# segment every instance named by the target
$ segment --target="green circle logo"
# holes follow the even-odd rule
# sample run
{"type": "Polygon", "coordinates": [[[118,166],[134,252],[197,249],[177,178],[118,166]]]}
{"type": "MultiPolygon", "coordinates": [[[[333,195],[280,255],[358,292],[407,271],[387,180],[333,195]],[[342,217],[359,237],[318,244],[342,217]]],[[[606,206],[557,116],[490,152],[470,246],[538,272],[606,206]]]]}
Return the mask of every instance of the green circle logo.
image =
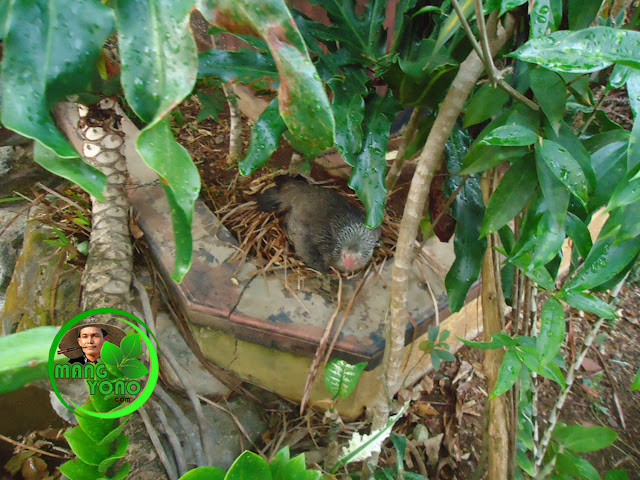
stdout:
{"type": "MultiPolygon", "coordinates": [[[[158,379],[159,371],[158,354],[149,336],[158,344],[157,340],[147,326],[133,315],[122,310],[107,308],[100,308],[86,311],[72,318],[60,329],[51,345],[48,362],[48,373],[53,390],[63,405],[75,414],[107,419],[113,419],[131,414],[144,404],[152,394],[158,379]],[[98,363],[53,365],[56,349],[65,335],[83,320],[99,314],[108,314],[126,318],[117,318],[134,329],[120,341],[120,347],[107,341],[102,346],[102,355],[98,363]],[[82,407],[69,400],[70,406],[64,399],[57,388],[56,379],[62,378],[84,378],[87,382],[90,394],[107,396],[119,393],[138,396],[134,401],[124,406],[117,406],[107,411],[93,411],[82,407]],[[149,369],[137,358],[141,352],[141,340],[145,343],[149,351],[150,363],[149,369]],[[148,375],[148,381],[142,390],[137,379],[148,375]]],[[[68,350],[76,350],[81,347],[76,347],[68,350]]]]}

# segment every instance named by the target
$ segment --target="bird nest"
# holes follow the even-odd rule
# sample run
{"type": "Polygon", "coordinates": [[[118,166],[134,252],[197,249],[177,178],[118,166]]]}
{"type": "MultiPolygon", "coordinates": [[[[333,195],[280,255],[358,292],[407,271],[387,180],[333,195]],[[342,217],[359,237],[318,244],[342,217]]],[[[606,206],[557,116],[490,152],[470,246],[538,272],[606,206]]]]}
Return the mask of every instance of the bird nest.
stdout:
{"type": "MultiPolygon", "coordinates": [[[[235,236],[239,243],[237,251],[230,260],[239,262],[241,266],[250,256],[260,268],[257,274],[275,271],[284,270],[286,275],[291,279],[303,280],[310,277],[317,277],[320,273],[308,267],[294,256],[293,249],[289,243],[281,221],[275,214],[262,212],[258,209],[255,196],[273,185],[273,178],[281,174],[286,174],[285,170],[258,177],[242,188],[243,192],[233,191],[239,189],[236,182],[226,196],[226,203],[218,207],[215,212],[223,225],[235,236]],[[244,196],[246,201],[237,201],[244,196]]],[[[394,255],[400,220],[385,214],[381,228],[380,244],[374,250],[371,262],[366,268],[380,269],[387,259],[394,255]]],[[[337,278],[350,278],[358,273],[347,274],[334,270],[326,275],[337,278]]],[[[340,189],[334,180],[317,183],[326,188],[340,189]]],[[[344,195],[353,200],[356,195],[344,195]]]]}

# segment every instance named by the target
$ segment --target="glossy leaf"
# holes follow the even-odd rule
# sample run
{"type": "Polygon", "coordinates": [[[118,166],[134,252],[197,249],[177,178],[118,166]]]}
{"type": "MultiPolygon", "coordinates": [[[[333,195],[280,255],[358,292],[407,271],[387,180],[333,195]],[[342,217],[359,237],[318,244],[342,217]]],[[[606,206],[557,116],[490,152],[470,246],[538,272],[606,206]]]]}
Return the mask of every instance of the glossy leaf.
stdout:
{"type": "Polygon", "coordinates": [[[589,192],[594,192],[596,184],[596,176],[591,163],[591,157],[589,153],[573,130],[563,122],[560,127],[557,133],[550,127],[545,128],[545,137],[549,140],[553,141],[566,149],[573,158],[577,161],[585,176],[589,192]]]}
{"type": "Polygon", "coordinates": [[[141,340],[139,334],[134,333],[126,336],[122,340],[120,344],[120,348],[125,358],[139,358],[141,351],[141,340]]]}
{"type": "Polygon", "coordinates": [[[109,444],[100,445],[93,441],[91,439],[84,431],[81,427],[77,426],[65,432],[64,435],[73,451],[77,455],[80,460],[89,465],[98,466],[103,461],[109,458],[112,446],[109,444]]]}
{"type": "Polygon", "coordinates": [[[595,468],[586,460],[567,451],[564,452],[557,455],[556,468],[559,473],[565,474],[572,479],[577,477],[578,478],[586,480],[600,480],[601,478],[595,468]]]}
{"type": "Polygon", "coordinates": [[[248,0],[223,0],[217,1],[199,0],[196,5],[206,19],[218,26],[233,32],[252,33],[265,41],[278,69],[280,80],[278,98],[280,115],[293,136],[314,148],[325,149],[333,147],[335,125],[328,98],[316,70],[311,61],[304,41],[284,1],[280,0],[266,0],[258,3],[248,0]]]}
{"type": "Polygon", "coordinates": [[[536,133],[524,126],[518,125],[505,125],[495,129],[481,139],[477,144],[478,145],[516,146],[525,146],[534,144],[538,138],[536,133]]]}
{"type": "Polygon", "coordinates": [[[623,179],[626,178],[627,170],[626,152],[628,148],[629,132],[622,130],[615,130],[599,134],[592,137],[585,141],[585,146],[591,156],[593,168],[596,178],[596,187],[588,206],[589,211],[593,211],[608,202],[612,193],[623,179]]]}
{"type": "Polygon", "coordinates": [[[327,365],[325,369],[324,382],[327,389],[331,394],[335,398],[339,397],[343,399],[350,395],[355,388],[359,379],[367,364],[367,361],[352,365],[340,359],[332,359],[327,365]]]}
{"type": "Polygon", "coordinates": [[[457,220],[454,241],[454,252],[456,257],[445,279],[445,284],[448,296],[449,307],[453,313],[461,309],[469,289],[478,278],[487,244],[486,238],[480,238],[480,229],[485,210],[479,183],[476,178],[469,178],[454,201],[451,211],[452,216],[457,220]]]}
{"type": "Polygon", "coordinates": [[[353,167],[357,162],[356,155],[362,148],[363,137],[362,124],[365,117],[365,104],[364,97],[368,93],[365,83],[361,77],[366,75],[360,70],[345,70],[350,73],[343,80],[336,76],[328,83],[334,94],[332,108],[336,124],[335,135],[335,145],[345,161],[353,167]]]}
{"type": "MultiPolygon", "coordinates": [[[[0,336],[0,394],[11,392],[34,380],[48,378],[48,364],[49,350],[59,328],[51,326],[45,326],[30,329],[12,334],[0,336]]],[[[67,358],[62,355],[55,355],[54,360],[57,364],[66,362],[67,358]]]]}
{"type": "Polygon", "coordinates": [[[112,10],[98,2],[87,0],[14,0],[11,5],[6,22],[6,33],[3,41],[2,80],[2,106],[1,121],[4,126],[29,138],[36,139],[57,155],[71,161],[63,163],[50,159],[59,171],[65,171],[64,167],[80,176],[89,175],[83,182],[91,185],[99,176],[94,169],[83,167],[76,160],[79,156],[56,127],[50,114],[50,107],[69,95],[85,92],[95,72],[89,65],[95,65],[101,52],[101,48],[108,35],[113,31],[114,24],[112,10]]]}
{"type": "Polygon", "coordinates": [[[518,341],[512,338],[506,333],[497,333],[491,335],[492,340],[489,342],[483,342],[469,341],[459,337],[457,338],[464,343],[464,344],[474,348],[483,349],[494,349],[504,347],[510,348],[518,346],[518,341]]]}
{"type": "Polygon", "coordinates": [[[110,342],[106,341],[103,345],[101,353],[101,358],[105,364],[109,365],[116,366],[122,362],[124,358],[124,356],[120,348],[116,345],[110,342]]]}
{"type": "Polygon", "coordinates": [[[610,211],[616,208],[628,205],[636,202],[640,200],[640,178],[626,182],[621,182],[613,193],[609,202],[606,210],[610,211]]]}
{"type": "Polygon", "coordinates": [[[604,480],[631,480],[624,469],[614,469],[616,470],[611,470],[606,473],[604,477],[604,480]]]}
{"type": "Polygon", "coordinates": [[[209,466],[195,468],[187,472],[178,479],[180,480],[224,480],[227,472],[217,467],[209,466]]]}
{"type": "Polygon", "coordinates": [[[545,365],[536,373],[555,382],[561,386],[563,390],[566,390],[566,382],[563,376],[561,369],[554,362],[550,362],[545,365]]]}
{"type": "MultiPolygon", "coordinates": [[[[548,165],[543,156],[543,152],[537,144],[535,152],[537,174],[539,181],[545,204],[548,209],[548,213],[552,222],[551,224],[554,231],[559,232],[563,227],[565,220],[569,203],[569,193],[548,165]]],[[[541,231],[538,225],[537,232],[541,231]]]]}
{"type": "Polygon", "coordinates": [[[226,83],[240,82],[258,89],[275,89],[277,84],[278,72],[274,61],[270,54],[244,48],[234,52],[225,50],[211,49],[199,54],[199,67],[198,76],[215,77],[226,83]]]}
{"type": "Polygon", "coordinates": [[[499,371],[495,386],[489,398],[489,400],[508,391],[515,383],[521,370],[522,364],[514,350],[508,350],[505,354],[499,371]]]}
{"type": "Polygon", "coordinates": [[[236,459],[226,474],[225,480],[271,480],[271,475],[268,464],[266,462],[261,456],[249,451],[245,451],[236,459]]]}
{"type": "Polygon", "coordinates": [[[91,480],[100,478],[101,476],[96,465],[90,465],[75,457],[74,459],[66,462],[59,467],[60,472],[68,478],[76,480],[91,480]]]}
{"type": "Polygon", "coordinates": [[[195,202],[198,197],[200,189],[200,180],[197,168],[193,163],[189,154],[173,137],[167,118],[149,127],[145,128],[140,134],[137,141],[137,149],[144,162],[157,173],[168,199],[173,223],[173,228],[176,245],[176,257],[171,279],[179,283],[190,268],[192,256],[192,249],[191,226],[195,202]]]}
{"type": "Polygon", "coordinates": [[[565,285],[565,290],[575,290],[582,291],[597,287],[613,277],[629,265],[629,264],[640,250],[640,238],[636,238],[628,240],[617,245],[613,244],[614,238],[608,238],[596,242],[581,268],[577,271],[575,276],[568,281],[565,285]]]}
{"type": "Polygon", "coordinates": [[[568,2],[568,17],[570,30],[578,30],[587,28],[592,24],[602,4],[602,0],[583,0],[579,2],[568,2]]]}
{"type": "MultiPolygon", "coordinates": [[[[119,436],[115,443],[116,443],[116,447],[105,460],[102,461],[98,467],[99,471],[104,473],[119,459],[125,457],[129,444],[129,437],[123,434],[119,436]]],[[[110,447],[114,447],[111,444],[110,447]]]]}
{"type": "Polygon", "coordinates": [[[562,5],[560,1],[550,0],[537,0],[533,6],[529,17],[530,21],[530,37],[532,38],[539,37],[547,33],[547,29],[551,32],[556,30],[562,17],[562,5]]]}
{"type": "Polygon", "coordinates": [[[577,73],[591,73],[607,67],[614,63],[620,64],[640,69],[640,60],[636,53],[640,47],[640,32],[606,27],[593,27],[576,31],[558,31],[546,36],[532,39],[513,53],[509,55],[523,61],[538,64],[550,70],[577,73]]]}
{"type": "Polygon", "coordinates": [[[594,426],[588,427],[580,425],[570,425],[558,424],[552,433],[552,438],[570,450],[582,453],[596,451],[608,447],[618,438],[618,434],[613,430],[609,428],[600,426],[594,426]]]}
{"type": "Polygon", "coordinates": [[[586,225],[577,217],[571,213],[568,213],[566,220],[566,228],[567,232],[579,254],[584,260],[588,255],[592,247],[592,242],[590,233],[586,225]]]}
{"type": "Polygon", "coordinates": [[[533,254],[530,260],[530,266],[535,269],[544,267],[552,261],[556,256],[560,255],[566,236],[564,223],[559,225],[551,212],[545,212],[540,220],[536,234],[537,240],[533,247],[533,254]]]}
{"type": "Polygon", "coordinates": [[[128,102],[138,117],[147,123],[154,123],[159,119],[167,115],[172,108],[190,94],[195,84],[198,68],[197,50],[189,25],[189,16],[193,4],[193,0],[115,0],[114,5],[118,30],[118,43],[122,66],[121,81],[128,102]]]}
{"type": "Polygon", "coordinates": [[[559,298],[561,298],[571,305],[573,308],[594,313],[603,318],[609,319],[613,319],[617,318],[615,310],[611,305],[593,295],[581,292],[568,290],[570,291],[565,291],[559,292],[559,298]]]}
{"type": "Polygon", "coordinates": [[[558,131],[560,127],[565,110],[566,98],[566,86],[559,74],[543,68],[536,68],[530,74],[530,85],[537,102],[553,127],[554,131],[558,131]]]}
{"type": "Polygon", "coordinates": [[[279,112],[277,99],[273,99],[257,120],[251,132],[249,146],[245,157],[239,161],[239,166],[240,172],[244,175],[248,175],[264,164],[271,156],[278,146],[282,133],[286,130],[286,126],[279,112]]]}
{"type": "Polygon", "coordinates": [[[464,175],[483,172],[500,164],[507,160],[512,161],[524,156],[528,154],[530,150],[526,147],[503,147],[491,145],[474,145],[469,151],[463,162],[463,167],[460,173],[464,175]]]}
{"type": "Polygon", "coordinates": [[[561,303],[552,296],[546,302],[541,313],[541,322],[540,331],[537,338],[536,348],[540,354],[540,361],[543,366],[551,361],[559,351],[565,336],[565,320],[563,308],[561,303]]]}
{"type": "MultiPolygon", "coordinates": [[[[461,24],[457,14],[452,7],[451,12],[447,19],[441,27],[439,31],[435,49],[438,50],[461,28],[461,24]]],[[[474,9],[474,0],[463,0],[459,2],[464,17],[468,20],[473,15],[474,9]]]]}
{"type": "Polygon", "coordinates": [[[464,128],[484,121],[492,117],[500,112],[502,108],[510,98],[508,93],[501,89],[486,83],[480,87],[477,91],[471,98],[466,108],[463,123],[464,128]]]}
{"type": "MultiPolygon", "coordinates": [[[[104,419],[86,415],[78,415],[76,418],[80,427],[93,442],[98,443],[104,443],[103,441],[112,431],[118,427],[118,423],[116,419],[104,419]]],[[[83,409],[94,413],[96,410],[91,401],[82,405],[83,409]]]]}
{"type": "Polygon", "coordinates": [[[564,147],[548,139],[542,139],[542,145],[536,145],[536,156],[540,155],[557,179],[565,185],[570,192],[584,204],[588,201],[588,190],[586,178],[579,164],[564,147]]]}
{"type": "MultiPolygon", "coordinates": [[[[634,203],[621,208],[620,215],[620,228],[615,237],[614,245],[617,245],[621,243],[634,238],[640,236],[640,223],[638,220],[640,217],[640,201],[634,203]]],[[[614,216],[612,215],[610,219],[614,216]]]]}
{"type": "Polygon", "coordinates": [[[123,361],[119,366],[124,376],[130,379],[135,379],[140,378],[148,374],[149,372],[145,365],[137,359],[133,358],[128,358],[123,361]]]}
{"type": "Polygon", "coordinates": [[[526,205],[537,187],[535,179],[536,174],[535,163],[529,158],[525,158],[512,164],[508,171],[504,176],[491,196],[488,203],[481,229],[481,235],[485,236],[498,230],[505,225],[519,213],[526,205]]]}
{"type": "Polygon", "coordinates": [[[363,147],[356,157],[357,162],[352,171],[348,185],[354,190],[365,207],[367,212],[366,225],[370,228],[375,228],[381,224],[384,216],[384,208],[386,197],[385,177],[386,165],[386,157],[391,119],[397,110],[397,105],[389,92],[385,97],[376,96],[368,101],[365,113],[365,121],[363,125],[363,147]]]}
{"type": "MultiPolygon", "coordinates": [[[[629,148],[627,154],[627,169],[630,174],[636,174],[640,169],[640,129],[639,122],[635,121],[633,126],[629,140],[629,148]]],[[[640,73],[635,69],[631,69],[627,78],[627,91],[634,119],[637,119],[640,112],[640,73]]]]}

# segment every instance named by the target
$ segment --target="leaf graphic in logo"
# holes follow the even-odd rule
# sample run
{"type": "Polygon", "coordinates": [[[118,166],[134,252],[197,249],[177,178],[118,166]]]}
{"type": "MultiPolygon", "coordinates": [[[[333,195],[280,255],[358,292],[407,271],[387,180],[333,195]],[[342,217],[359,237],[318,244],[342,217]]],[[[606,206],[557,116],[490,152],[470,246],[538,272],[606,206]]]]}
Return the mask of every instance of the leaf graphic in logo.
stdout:
{"type": "Polygon", "coordinates": [[[120,348],[125,358],[132,359],[137,359],[141,352],[141,340],[139,334],[134,332],[128,335],[121,341],[120,348]]]}
{"type": "Polygon", "coordinates": [[[120,365],[120,369],[125,376],[130,379],[134,379],[139,378],[148,374],[148,370],[144,364],[138,360],[133,358],[125,359],[120,365]]]}
{"type": "Polygon", "coordinates": [[[105,364],[108,371],[113,375],[120,378],[123,374],[120,370],[119,365],[124,359],[124,355],[119,347],[107,341],[103,345],[101,353],[101,359],[105,364]]]}

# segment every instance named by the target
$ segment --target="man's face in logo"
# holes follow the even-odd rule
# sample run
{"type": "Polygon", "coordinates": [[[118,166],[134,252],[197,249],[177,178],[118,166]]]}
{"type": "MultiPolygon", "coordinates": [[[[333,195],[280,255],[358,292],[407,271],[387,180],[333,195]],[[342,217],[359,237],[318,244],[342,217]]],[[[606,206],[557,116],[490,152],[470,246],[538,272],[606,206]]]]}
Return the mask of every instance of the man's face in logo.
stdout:
{"type": "Polygon", "coordinates": [[[85,355],[91,362],[96,361],[100,356],[103,343],[108,340],[108,335],[104,336],[102,329],[98,327],[88,326],[81,329],[78,338],[78,343],[82,348],[85,355]]]}

